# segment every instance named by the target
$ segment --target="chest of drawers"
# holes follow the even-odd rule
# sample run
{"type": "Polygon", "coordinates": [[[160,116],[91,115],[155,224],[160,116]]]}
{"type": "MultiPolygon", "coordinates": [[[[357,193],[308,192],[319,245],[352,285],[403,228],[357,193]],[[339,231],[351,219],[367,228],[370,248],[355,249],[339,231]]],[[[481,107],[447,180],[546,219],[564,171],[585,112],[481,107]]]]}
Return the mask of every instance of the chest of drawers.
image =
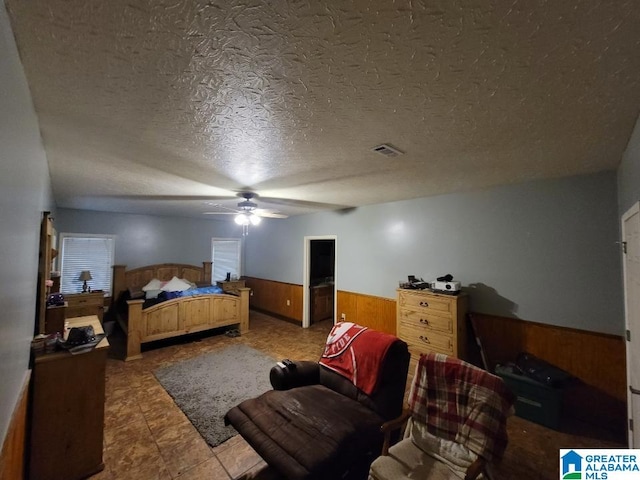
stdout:
{"type": "Polygon", "coordinates": [[[442,353],[464,359],[466,355],[467,336],[466,331],[466,315],[468,311],[468,296],[464,293],[454,296],[434,293],[426,290],[417,290],[397,289],[397,336],[408,344],[411,355],[409,375],[413,376],[420,354],[431,352],[442,353]]]}
{"type": "MultiPolygon", "coordinates": [[[[28,470],[30,479],[54,480],[84,479],[104,469],[103,459],[105,388],[105,376],[107,353],[110,345],[105,337],[97,346],[88,352],[76,355],[63,351],[36,355],[33,362],[30,433],[28,470]]],[[[91,325],[96,333],[103,333],[101,322],[94,316],[69,319],[69,328],[91,325]]]]}
{"type": "Polygon", "coordinates": [[[83,316],[96,315],[102,323],[103,319],[104,307],[104,292],[86,292],[88,293],[68,294],[64,294],[65,300],[67,303],[66,318],[82,317],[83,316]]]}

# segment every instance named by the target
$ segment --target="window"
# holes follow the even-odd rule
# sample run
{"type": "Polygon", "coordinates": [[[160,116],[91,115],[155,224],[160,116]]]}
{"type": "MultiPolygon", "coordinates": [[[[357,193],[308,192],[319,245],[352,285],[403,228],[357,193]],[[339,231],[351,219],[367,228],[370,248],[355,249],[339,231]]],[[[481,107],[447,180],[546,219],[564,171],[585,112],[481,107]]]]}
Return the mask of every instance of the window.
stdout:
{"type": "Polygon", "coordinates": [[[213,275],[212,282],[224,280],[229,272],[232,277],[240,278],[241,273],[241,240],[229,238],[212,238],[212,271],[213,275]]]}
{"type": "Polygon", "coordinates": [[[115,237],[106,235],[71,234],[64,233],[60,235],[61,251],[61,284],[60,288],[62,293],[78,293],[82,291],[83,281],[79,279],[82,271],[90,271],[91,279],[86,282],[92,290],[103,290],[107,296],[111,294],[112,278],[112,267],[114,260],[115,237]]]}

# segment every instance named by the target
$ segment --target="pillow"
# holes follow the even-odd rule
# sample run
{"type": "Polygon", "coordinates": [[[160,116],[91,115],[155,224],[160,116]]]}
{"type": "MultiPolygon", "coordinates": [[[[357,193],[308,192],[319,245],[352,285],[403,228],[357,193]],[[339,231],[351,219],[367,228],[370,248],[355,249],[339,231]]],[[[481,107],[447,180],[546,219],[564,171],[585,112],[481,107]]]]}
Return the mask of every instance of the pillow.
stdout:
{"type": "Polygon", "coordinates": [[[142,288],[143,291],[156,290],[160,290],[163,282],[156,278],[154,278],[148,283],[144,286],[142,288]]]}
{"type": "Polygon", "coordinates": [[[163,291],[159,289],[155,290],[148,290],[144,292],[145,294],[145,299],[149,300],[150,299],[155,299],[159,296],[158,295],[163,291]]]}
{"type": "Polygon", "coordinates": [[[170,281],[160,288],[163,291],[183,291],[192,288],[190,284],[174,276],[170,281]]]}
{"type": "Polygon", "coordinates": [[[186,283],[190,285],[190,288],[195,288],[197,286],[196,283],[192,282],[189,280],[185,278],[182,278],[181,280],[186,283]]]}

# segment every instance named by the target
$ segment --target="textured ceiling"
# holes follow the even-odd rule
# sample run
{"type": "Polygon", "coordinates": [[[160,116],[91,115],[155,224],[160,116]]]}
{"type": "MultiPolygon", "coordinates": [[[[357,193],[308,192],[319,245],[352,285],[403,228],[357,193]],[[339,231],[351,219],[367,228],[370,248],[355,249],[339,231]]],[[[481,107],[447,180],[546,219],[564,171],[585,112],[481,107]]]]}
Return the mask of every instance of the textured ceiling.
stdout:
{"type": "Polygon", "coordinates": [[[261,206],[292,214],[342,206],[357,206],[537,179],[616,169],[638,115],[640,103],[640,11],[636,1],[507,1],[335,1],[53,0],[5,0],[38,116],[51,172],[54,194],[59,207],[144,213],[202,215],[204,196],[232,198],[212,202],[234,207],[238,190],[250,189],[265,197],[304,201],[293,205],[257,201],[261,206]],[[370,149],[386,141],[406,154],[388,159],[370,149]]]}

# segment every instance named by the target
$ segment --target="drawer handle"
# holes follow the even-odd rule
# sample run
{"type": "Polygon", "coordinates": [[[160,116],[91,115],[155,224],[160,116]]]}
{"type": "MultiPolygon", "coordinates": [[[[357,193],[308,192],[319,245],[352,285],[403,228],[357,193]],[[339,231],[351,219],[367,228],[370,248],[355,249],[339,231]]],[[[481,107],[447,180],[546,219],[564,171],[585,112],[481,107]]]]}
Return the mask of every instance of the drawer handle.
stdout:
{"type": "Polygon", "coordinates": [[[423,307],[428,307],[429,305],[430,304],[426,301],[420,301],[420,304],[419,305],[423,307]]]}
{"type": "Polygon", "coordinates": [[[430,325],[429,321],[427,320],[429,319],[425,319],[421,318],[420,321],[421,324],[426,325],[430,325]]]}
{"type": "Polygon", "coordinates": [[[428,344],[430,344],[430,342],[428,338],[428,337],[422,335],[418,338],[424,342],[428,344]]]}

